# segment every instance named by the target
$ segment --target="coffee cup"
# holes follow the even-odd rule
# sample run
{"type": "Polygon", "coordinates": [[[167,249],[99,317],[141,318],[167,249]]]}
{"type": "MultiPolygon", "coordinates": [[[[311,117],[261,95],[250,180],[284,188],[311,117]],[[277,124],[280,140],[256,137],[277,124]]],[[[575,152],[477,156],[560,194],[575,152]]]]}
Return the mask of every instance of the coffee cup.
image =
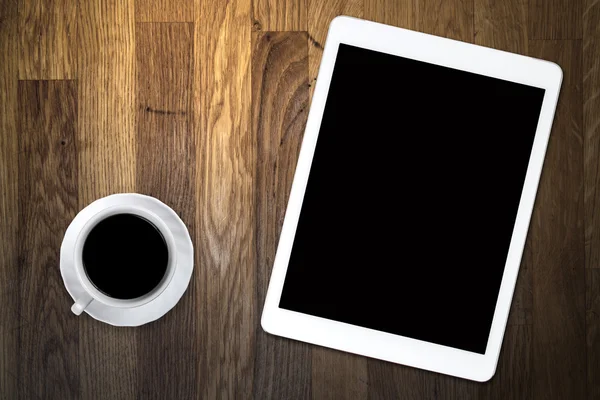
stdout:
{"type": "Polygon", "coordinates": [[[139,307],[153,300],[162,293],[169,284],[174,275],[177,263],[175,240],[171,231],[160,217],[149,209],[133,204],[117,204],[103,209],[91,216],[83,225],[74,241],[72,260],[74,269],[82,289],[75,297],[75,302],[71,309],[74,314],[79,315],[93,302],[99,302],[109,307],[122,308],[139,307]]]}

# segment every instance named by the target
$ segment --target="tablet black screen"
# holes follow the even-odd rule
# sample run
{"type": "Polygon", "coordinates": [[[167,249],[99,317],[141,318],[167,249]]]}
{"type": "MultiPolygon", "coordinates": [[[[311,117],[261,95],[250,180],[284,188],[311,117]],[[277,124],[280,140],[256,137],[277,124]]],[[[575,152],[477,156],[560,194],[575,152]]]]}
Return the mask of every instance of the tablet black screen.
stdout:
{"type": "Polygon", "coordinates": [[[544,94],[542,89],[342,44],[340,44],[279,307],[286,309],[478,353],[485,353],[493,315],[544,94]]]}

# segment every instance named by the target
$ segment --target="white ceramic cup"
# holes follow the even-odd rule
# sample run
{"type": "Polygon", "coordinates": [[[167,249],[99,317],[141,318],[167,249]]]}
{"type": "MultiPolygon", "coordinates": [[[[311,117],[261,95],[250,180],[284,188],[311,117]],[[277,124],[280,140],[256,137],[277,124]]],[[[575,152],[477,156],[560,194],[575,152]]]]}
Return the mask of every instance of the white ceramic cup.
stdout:
{"type": "Polygon", "coordinates": [[[74,314],[79,315],[95,300],[108,306],[122,308],[138,307],[151,301],[161,294],[169,284],[175,272],[177,264],[175,242],[173,235],[163,220],[150,210],[136,205],[114,205],[100,211],[92,216],[84,225],[75,241],[73,258],[76,274],[84,290],[77,298],[71,309],[74,314]],[[141,217],[152,223],[164,237],[168,250],[168,264],[164,277],[152,291],[140,297],[126,300],[109,297],[98,290],[89,279],[84,268],[82,255],[85,242],[92,229],[101,221],[116,214],[133,214],[141,217]]]}

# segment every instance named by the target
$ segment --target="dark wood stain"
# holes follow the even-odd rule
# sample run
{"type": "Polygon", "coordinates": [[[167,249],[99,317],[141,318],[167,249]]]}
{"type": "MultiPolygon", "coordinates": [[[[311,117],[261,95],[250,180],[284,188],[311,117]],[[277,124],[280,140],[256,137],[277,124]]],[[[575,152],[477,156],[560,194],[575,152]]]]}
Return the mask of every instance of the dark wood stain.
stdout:
{"type": "Polygon", "coordinates": [[[77,362],[79,339],[78,321],[69,315],[71,299],[65,290],[59,270],[59,251],[63,233],[77,211],[77,150],[75,146],[60,146],[61,138],[68,138],[73,142],[76,135],[77,107],[76,97],[77,86],[75,81],[22,81],[18,83],[19,143],[19,197],[20,201],[18,234],[16,239],[19,246],[19,311],[24,323],[19,328],[18,354],[15,369],[21,388],[27,388],[29,393],[19,390],[22,398],[30,397],[76,399],[79,392],[79,371],[77,362]]]}
{"type": "Polygon", "coordinates": [[[587,399],[593,399],[600,398],[600,385],[598,378],[600,371],[600,268],[586,269],[586,316],[587,338],[587,399]]]}
{"type": "Polygon", "coordinates": [[[259,0],[203,1],[97,0],[78,2],[63,0],[0,0],[0,273],[0,399],[254,398],[259,399],[513,399],[600,399],[600,14],[598,0],[259,0]],[[259,326],[262,309],[328,26],[335,15],[354,16],[559,62],[565,77],[496,374],[488,383],[476,383],[267,335],[259,326]],[[178,305],[162,319],[139,328],[117,328],[70,312],[71,299],[64,288],[59,270],[59,249],[63,233],[77,211],[99,197],[118,192],[140,192],[155,196],[173,207],[190,229],[195,247],[195,270],[190,287],[178,305]]]}
{"type": "Polygon", "coordinates": [[[584,171],[585,193],[584,199],[585,213],[584,225],[585,223],[586,268],[600,268],[600,156],[600,111],[600,61],[600,10],[600,2],[588,0],[583,18],[584,22],[583,57],[583,126],[584,148],[584,171]]]}
{"type": "MultiPolygon", "coordinates": [[[[418,370],[409,367],[391,364],[380,360],[368,359],[367,363],[368,379],[368,399],[382,399],[403,398],[407,399],[428,398],[440,398],[440,390],[438,382],[436,382],[436,374],[426,371],[418,370]]],[[[453,398],[454,393],[448,392],[442,392],[443,398],[453,398]]]]}
{"type": "Polygon", "coordinates": [[[586,0],[583,4],[583,69],[582,73],[583,105],[583,122],[584,192],[584,216],[586,280],[586,303],[587,383],[587,393],[588,399],[600,399],[600,330],[600,155],[600,61],[600,5],[600,1],[586,0]]]}
{"type": "Polygon", "coordinates": [[[311,45],[322,51],[324,49],[322,44],[318,41],[311,35],[309,33],[308,37],[309,41],[310,41],[311,45]]]}
{"type": "Polygon", "coordinates": [[[18,252],[19,248],[17,240],[9,240],[5,238],[16,238],[18,234],[19,217],[18,174],[18,126],[17,119],[18,111],[17,92],[18,62],[19,20],[17,0],[1,0],[0,5],[2,12],[0,19],[0,53],[3,59],[0,64],[0,207],[0,239],[0,277],[0,399],[12,393],[17,394],[17,371],[19,328],[26,323],[21,317],[19,311],[19,261],[18,252]]]}
{"type": "Polygon", "coordinates": [[[583,159],[581,81],[582,48],[581,41],[529,41],[529,55],[554,61],[563,67],[564,75],[560,99],[557,109],[532,219],[529,237],[533,260],[532,270],[533,290],[532,384],[534,396],[541,398],[584,398],[586,386],[585,282],[583,211],[583,159]]]}
{"type": "Polygon", "coordinates": [[[158,109],[154,109],[149,106],[147,106],[144,110],[144,111],[161,115],[186,115],[186,111],[175,111],[158,109]]]}

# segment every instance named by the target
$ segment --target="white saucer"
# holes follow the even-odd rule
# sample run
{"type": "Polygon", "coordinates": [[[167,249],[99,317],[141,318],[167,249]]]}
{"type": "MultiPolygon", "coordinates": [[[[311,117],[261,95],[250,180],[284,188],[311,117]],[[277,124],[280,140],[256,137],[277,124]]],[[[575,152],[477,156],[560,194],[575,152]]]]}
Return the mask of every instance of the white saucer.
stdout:
{"type": "Polygon", "coordinates": [[[97,320],[116,326],[139,326],[153,321],[161,317],[174,307],[187,289],[193,270],[194,259],[192,242],[186,226],[176,213],[168,206],[155,198],[138,194],[117,194],[102,198],[93,202],[78,213],[67,229],[61,246],[60,269],[67,290],[74,300],[79,298],[84,289],[76,273],[73,262],[75,241],[84,225],[92,216],[106,208],[117,205],[133,205],[145,208],[154,213],[161,218],[171,231],[175,240],[177,265],[171,281],[164,291],[153,300],[138,307],[126,308],[121,308],[109,306],[97,301],[92,301],[84,311],[97,320]]]}

